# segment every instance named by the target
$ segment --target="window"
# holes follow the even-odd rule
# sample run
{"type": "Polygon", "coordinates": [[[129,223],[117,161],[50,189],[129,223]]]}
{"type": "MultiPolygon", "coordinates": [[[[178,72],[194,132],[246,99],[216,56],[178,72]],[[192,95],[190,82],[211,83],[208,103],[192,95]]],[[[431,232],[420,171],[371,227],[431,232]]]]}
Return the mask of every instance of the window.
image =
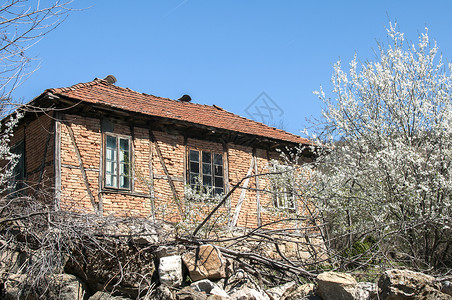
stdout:
{"type": "Polygon", "coordinates": [[[294,177],[293,168],[289,166],[285,165],[275,165],[271,171],[281,173],[270,176],[273,195],[274,204],[276,208],[291,210],[296,210],[296,193],[294,189],[294,177]]]}
{"type": "Polygon", "coordinates": [[[24,195],[24,189],[25,185],[24,181],[25,177],[25,151],[24,142],[20,141],[11,147],[11,153],[19,156],[17,159],[17,163],[13,169],[9,182],[9,185],[12,187],[11,190],[12,193],[16,192],[24,195]]]}
{"type": "Polygon", "coordinates": [[[223,158],[222,154],[219,154],[211,152],[194,150],[189,150],[189,177],[190,187],[194,189],[199,189],[200,186],[204,187],[203,191],[209,190],[215,195],[221,195],[224,191],[224,179],[223,158]]]}
{"type": "Polygon", "coordinates": [[[282,186],[278,186],[273,189],[274,193],[274,198],[275,206],[278,208],[284,209],[295,210],[295,205],[296,201],[295,194],[292,188],[288,185],[280,185],[282,186]]]}
{"type": "Polygon", "coordinates": [[[131,186],[130,166],[131,156],[130,146],[131,144],[130,137],[110,134],[106,134],[105,147],[105,164],[104,171],[105,187],[112,188],[125,189],[129,190],[131,186]]]}

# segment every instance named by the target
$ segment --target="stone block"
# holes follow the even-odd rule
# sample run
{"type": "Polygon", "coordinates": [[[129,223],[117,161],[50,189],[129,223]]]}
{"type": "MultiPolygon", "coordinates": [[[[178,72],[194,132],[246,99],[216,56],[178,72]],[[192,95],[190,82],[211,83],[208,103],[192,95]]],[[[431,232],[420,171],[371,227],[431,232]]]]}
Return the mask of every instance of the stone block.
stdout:
{"type": "Polygon", "coordinates": [[[221,253],[215,246],[211,245],[201,245],[194,251],[184,253],[182,256],[184,263],[189,271],[191,279],[194,281],[205,279],[217,280],[225,277],[226,260],[221,253]]]}
{"type": "Polygon", "coordinates": [[[182,261],[180,255],[175,255],[173,256],[161,257],[159,261],[159,276],[161,285],[169,286],[173,287],[181,285],[183,280],[182,269],[182,261]]]}
{"type": "Polygon", "coordinates": [[[317,278],[318,287],[317,292],[319,296],[326,300],[354,300],[356,291],[357,282],[351,275],[343,273],[335,272],[325,272],[318,275],[317,278]]]}

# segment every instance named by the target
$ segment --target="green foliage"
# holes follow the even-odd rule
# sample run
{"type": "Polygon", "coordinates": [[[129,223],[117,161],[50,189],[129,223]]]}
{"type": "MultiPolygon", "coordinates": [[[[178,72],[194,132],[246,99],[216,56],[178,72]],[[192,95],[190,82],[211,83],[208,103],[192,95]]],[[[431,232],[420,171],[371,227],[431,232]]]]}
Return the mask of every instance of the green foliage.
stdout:
{"type": "Polygon", "coordinates": [[[351,247],[344,250],[344,252],[343,256],[349,258],[359,256],[364,256],[367,258],[371,256],[370,252],[375,251],[375,252],[379,250],[378,247],[374,248],[372,247],[374,247],[376,243],[376,239],[370,236],[368,236],[362,241],[355,241],[351,247]]]}

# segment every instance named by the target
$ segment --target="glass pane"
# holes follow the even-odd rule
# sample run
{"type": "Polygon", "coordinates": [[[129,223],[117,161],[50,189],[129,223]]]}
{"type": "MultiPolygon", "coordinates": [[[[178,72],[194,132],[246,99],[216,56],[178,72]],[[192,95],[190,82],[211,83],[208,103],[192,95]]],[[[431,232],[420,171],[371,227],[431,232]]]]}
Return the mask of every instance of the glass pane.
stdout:
{"type": "Polygon", "coordinates": [[[213,177],[204,175],[203,178],[203,185],[211,187],[212,185],[212,178],[213,177]]]}
{"type": "Polygon", "coordinates": [[[123,176],[128,176],[129,174],[129,165],[124,163],[120,164],[120,175],[123,176]]]}
{"type": "Polygon", "coordinates": [[[117,151],[116,144],[116,137],[108,136],[107,135],[106,148],[106,160],[109,161],[116,161],[116,149],[117,151]]]}
{"type": "Polygon", "coordinates": [[[199,152],[195,150],[190,150],[190,162],[199,162],[199,152]]]}
{"type": "Polygon", "coordinates": [[[210,165],[211,161],[211,153],[209,152],[202,152],[202,162],[205,163],[209,163],[210,165]]]}
{"type": "Polygon", "coordinates": [[[129,188],[129,178],[125,176],[120,176],[120,187],[123,188],[127,188],[125,189],[129,188]]]}
{"type": "Polygon", "coordinates": [[[202,165],[202,169],[203,175],[210,175],[212,174],[211,165],[212,164],[203,163],[202,165]]]}
{"type": "Polygon", "coordinates": [[[115,160],[115,149],[111,149],[107,148],[106,151],[106,159],[107,161],[111,161],[115,160]]]}
{"type": "Polygon", "coordinates": [[[214,154],[214,164],[217,165],[221,165],[221,166],[223,165],[223,161],[222,156],[221,154],[214,154]]]}
{"type": "Polygon", "coordinates": [[[215,187],[219,187],[223,188],[223,178],[221,177],[215,177],[215,187]]]}
{"type": "Polygon", "coordinates": [[[190,162],[190,172],[199,174],[199,162],[190,162]]]}
{"type": "Polygon", "coordinates": [[[127,151],[122,151],[121,149],[119,157],[121,163],[128,163],[129,159],[129,152],[127,151]]]}
{"type": "Polygon", "coordinates": [[[116,149],[116,137],[111,136],[107,135],[107,139],[106,144],[107,148],[112,149],[116,149]]]}
{"type": "Polygon", "coordinates": [[[290,196],[287,200],[287,207],[290,208],[295,208],[295,204],[294,199],[290,196]]]}
{"type": "Polygon", "coordinates": [[[219,195],[223,194],[223,189],[221,188],[215,188],[214,191],[214,195],[219,195]]]}
{"type": "Polygon", "coordinates": [[[129,140],[127,139],[122,139],[121,137],[120,142],[120,150],[123,151],[128,151],[129,149],[129,140]]]}
{"type": "Polygon", "coordinates": [[[196,185],[198,182],[197,178],[199,177],[199,174],[190,173],[190,184],[192,187],[196,185]]]}
{"type": "Polygon", "coordinates": [[[217,166],[215,165],[214,167],[215,171],[215,173],[214,171],[215,176],[221,176],[222,178],[223,174],[223,167],[221,166],[217,166]]]}
{"type": "Polygon", "coordinates": [[[118,178],[114,175],[106,175],[106,186],[111,187],[117,187],[117,182],[116,178],[118,178]]]}

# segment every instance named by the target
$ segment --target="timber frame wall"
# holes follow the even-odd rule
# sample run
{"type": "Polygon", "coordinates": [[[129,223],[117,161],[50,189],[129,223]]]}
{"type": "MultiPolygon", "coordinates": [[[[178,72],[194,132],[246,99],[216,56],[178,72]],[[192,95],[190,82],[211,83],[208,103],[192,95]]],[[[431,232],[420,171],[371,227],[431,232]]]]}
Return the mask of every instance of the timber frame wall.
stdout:
{"type": "MultiPolygon", "coordinates": [[[[179,221],[178,204],[184,197],[184,187],[187,182],[187,157],[189,149],[208,151],[222,154],[224,171],[225,192],[247,175],[267,172],[266,168],[270,159],[279,159],[279,154],[273,150],[250,145],[243,145],[222,139],[203,138],[200,134],[196,138],[177,130],[163,130],[152,123],[135,125],[125,119],[112,116],[93,117],[67,111],[55,111],[50,114],[44,114],[29,116],[18,127],[12,140],[12,144],[23,140],[25,144],[26,181],[40,197],[54,202],[55,207],[67,210],[74,210],[106,215],[111,214],[135,216],[179,221]],[[104,188],[104,145],[106,132],[130,137],[131,145],[133,178],[130,190],[104,188]]],[[[253,228],[276,220],[281,217],[275,209],[271,194],[260,192],[270,185],[265,177],[254,177],[244,181],[242,185],[245,189],[236,189],[223,209],[229,213],[229,224],[235,226],[253,228]]]]}

